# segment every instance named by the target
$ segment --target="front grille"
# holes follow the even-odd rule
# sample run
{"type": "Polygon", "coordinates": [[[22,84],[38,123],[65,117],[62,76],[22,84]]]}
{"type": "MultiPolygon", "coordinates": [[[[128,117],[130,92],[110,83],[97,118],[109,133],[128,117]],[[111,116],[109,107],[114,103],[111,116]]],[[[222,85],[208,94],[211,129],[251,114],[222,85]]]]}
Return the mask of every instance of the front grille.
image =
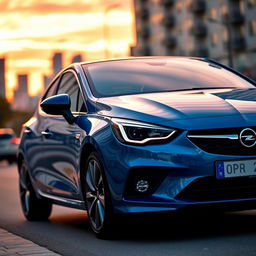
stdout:
{"type": "Polygon", "coordinates": [[[193,143],[201,149],[209,153],[227,155],[245,155],[247,156],[252,155],[256,155],[256,145],[252,147],[245,147],[240,143],[239,136],[242,130],[246,128],[250,128],[256,131],[256,127],[241,127],[237,128],[231,128],[215,129],[201,130],[191,131],[186,135],[193,143]],[[233,138],[238,137],[235,139],[233,138]],[[209,138],[203,138],[208,137],[209,138]]]}
{"type": "Polygon", "coordinates": [[[200,178],[196,180],[190,184],[174,198],[181,200],[204,201],[213,201],[228,200],[237,199],[256,198],[256,178],[246,177],[233,178],[227,179],[219,180],[214,177],[203,177],[205,178],[200,178]]]}

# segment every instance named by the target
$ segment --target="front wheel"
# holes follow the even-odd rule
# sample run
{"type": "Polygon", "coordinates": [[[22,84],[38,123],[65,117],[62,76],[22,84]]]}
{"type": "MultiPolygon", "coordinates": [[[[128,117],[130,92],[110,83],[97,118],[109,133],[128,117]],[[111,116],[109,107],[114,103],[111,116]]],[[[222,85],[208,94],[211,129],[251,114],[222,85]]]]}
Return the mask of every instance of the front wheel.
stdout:
{"type": "Polygon", "coordinates": [[[19,176],[19,183],[20,199],[23,213],[27,220],[32,221],[47,220],[51,213],[52,209],[52,203],[50,202],[46,199],[38,199],[33,188],[30,177],[28,172],[28,168],[23,160],[20,167],[19,176]]]}
{"type": "Polygon", "coordinates": [[[111,202],[110,194],[100,159],[97,152],[91,153],[86,162],[85,169],[85,184],[84,193],[85,201],[87,208],[87,212],[90,225],[97,237],[105,239],[110,237],[114,228],[114,217],[112,209],[111,202]]]}

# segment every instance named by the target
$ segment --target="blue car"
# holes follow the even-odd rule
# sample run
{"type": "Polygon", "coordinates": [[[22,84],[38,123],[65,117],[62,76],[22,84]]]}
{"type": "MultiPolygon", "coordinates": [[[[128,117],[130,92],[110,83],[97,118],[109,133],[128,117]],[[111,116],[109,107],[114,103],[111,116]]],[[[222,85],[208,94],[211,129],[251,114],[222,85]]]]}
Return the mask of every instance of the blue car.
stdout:
{"type": "Polygon", "coordinates": [[[227,206],[233,209],[244,209],[255,208],[256,202],[256,95],[255,82],[236,71],[211,59],[186,57],[143,57],[84,63],[75,63],[66,68],[57,75],[46,90],[33,117],[23,127],[21,141],[18,154],[20,196],[23,213],[28,220],[43,220],[49,218],[53,203],[86,210],[91,228],[100,237],[107,237],[110,233],[118,215],[137,213],[156,213],[168,212],[200,206],[207,207],[227,206]]]}

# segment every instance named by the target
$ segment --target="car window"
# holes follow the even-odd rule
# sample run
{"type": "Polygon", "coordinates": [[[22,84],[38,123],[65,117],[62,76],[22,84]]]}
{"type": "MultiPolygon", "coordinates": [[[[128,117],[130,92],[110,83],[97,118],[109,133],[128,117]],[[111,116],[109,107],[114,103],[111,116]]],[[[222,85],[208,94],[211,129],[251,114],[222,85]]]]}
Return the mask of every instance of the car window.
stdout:
{"type": "Polygon", "coordinates": [[[59,78],[57,78],[51,85],[48,89],[43,97],[43,100],[54,95],[55,95],[57,89],[58,81],[59,83],[59,78]]]}
{"type": "Polygon", "coordinates": [[[82,65],[88,78],[92,92],[95,97],[109,97],[113,96],[146,93],[163,92],[185,90],[191,90],[199,88],[221,88],[225,87],[230,88],[255,88],[254,85],[241,77],[217,64],[213,64],[206,60],[190,58],[174,58],[158,58],[134,59],[111,61],[101,62],[82,65]]]}
{"type": "Polygon", "coordinates": [[[6,139],[10,139],[13,138],[13,135],[9,134],[0,134],[0,140],[4,139],[2,140],[6,139]]]}
{"type": "Polygon", "coordinates": [[[70,96],[71,102],[71,111],[73,112],[77,112],[79,111],[77,107],[79,100],[78,102],[79,96],[79,86],[77,81],[76,78],[72,72],[67,72],[62,76],[61,81],[58,90],[57,94],[67,94],[70,96]]]}
{"type": "Polygon", "coordinates": [[[86,112],[86,108],[84,102],[84,100],[82,96],[81,91],[79,91],[78,96],[77,111],[80,112],[86,112]]]}

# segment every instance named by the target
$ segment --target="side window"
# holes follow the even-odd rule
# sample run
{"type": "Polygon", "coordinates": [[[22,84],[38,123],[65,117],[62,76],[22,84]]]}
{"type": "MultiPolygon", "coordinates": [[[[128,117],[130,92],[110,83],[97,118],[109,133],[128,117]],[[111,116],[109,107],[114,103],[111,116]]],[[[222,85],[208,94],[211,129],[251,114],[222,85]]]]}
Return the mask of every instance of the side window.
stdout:
{"type": "Polygon", "coordinates": [[[58,81],[59,83],[59,78],[57,78],[51,85],[46,92],[42,99],[44,100],[45,99],[54,95],[55,95],[57,89],[58,81]]]}
{"type": "Polygon", "coordinates": [[[67,94],[70,96],[71,100],[71,110],[72,112],[76,112],[78,111],[77,108],[78,101],[79,87],[76,78],[73,73],[69,72],[67,72],[62,76],[60,84],[58,90],[57,94],[67,94]]]}
{"type": "Polygon", "coordinates": [[[86,108],[84,102],[84,100],[82,96],[81,91],[79,91],[78,98],[77,111],[80,112],[86,112],[86,108]]]}

